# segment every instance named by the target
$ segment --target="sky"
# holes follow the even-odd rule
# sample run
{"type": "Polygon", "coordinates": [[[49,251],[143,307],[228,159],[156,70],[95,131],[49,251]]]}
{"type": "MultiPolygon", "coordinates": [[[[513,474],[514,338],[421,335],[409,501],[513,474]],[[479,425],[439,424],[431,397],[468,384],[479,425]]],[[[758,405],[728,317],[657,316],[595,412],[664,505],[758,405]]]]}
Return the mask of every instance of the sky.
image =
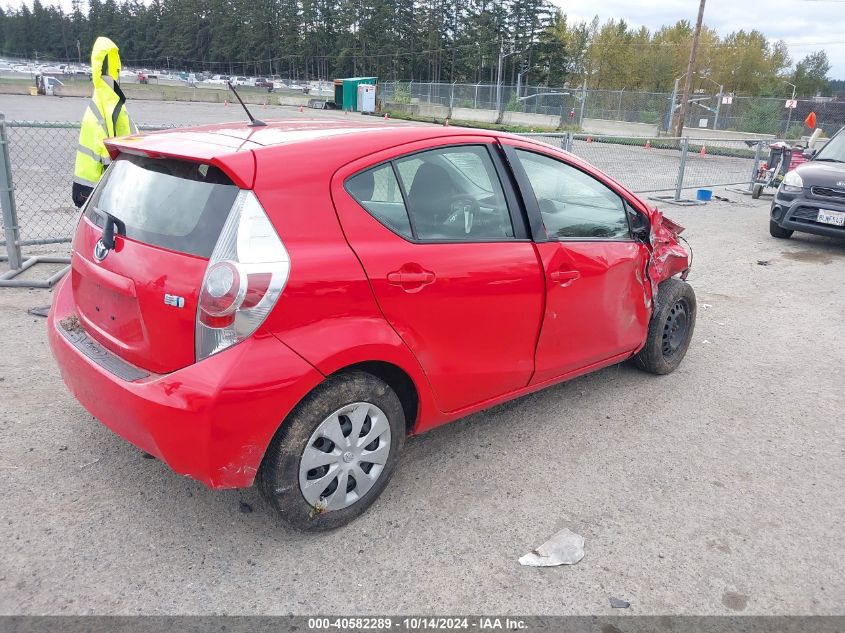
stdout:
{"type": "MultiPolygon", "coordinates": [[[[772,40],[784,40],[788,45],[793,64],[815,50],[826,50],[831,64],[830,79],[845,79],[845,0],[707,0],[703,22],[723,36],[735,30],[759,30],[772,40]]],[[[570,21],[589,21],[597,14],[602,22],[609,18],[623,19],[632,26],[645,26],[652,30],[687,18],[694,25],[700,0],[585,0],[553,0],[567,15],[570,21]]]]}

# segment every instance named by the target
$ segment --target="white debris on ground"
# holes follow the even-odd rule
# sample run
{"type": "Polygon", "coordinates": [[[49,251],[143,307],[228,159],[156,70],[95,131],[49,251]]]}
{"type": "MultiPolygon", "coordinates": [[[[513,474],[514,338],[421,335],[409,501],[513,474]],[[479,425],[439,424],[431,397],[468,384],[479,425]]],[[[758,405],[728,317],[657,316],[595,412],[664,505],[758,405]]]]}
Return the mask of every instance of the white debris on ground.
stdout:
{"type": "Polygon", "coordinates": [[[547,541],[537,548],[519,559],[519,563],[524,566],[545,567],[577,564],[584,556],[584,537],[574,533],[567,528],[563,528],[547,541]]]}

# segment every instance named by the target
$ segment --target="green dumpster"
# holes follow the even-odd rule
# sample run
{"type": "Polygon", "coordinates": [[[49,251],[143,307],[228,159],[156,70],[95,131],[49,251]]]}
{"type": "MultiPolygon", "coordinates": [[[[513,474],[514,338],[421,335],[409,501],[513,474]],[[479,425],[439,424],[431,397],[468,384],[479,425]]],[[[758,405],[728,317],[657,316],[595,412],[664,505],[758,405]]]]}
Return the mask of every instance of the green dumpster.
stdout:
{"type": "Polygon", "coordinates": [[[365,84],[377,85],[377,77],[353,77],[353,78],[334,79],[334,101],[339,109],[350,111],[359,111],[358,96],[358,85],[365,84]]]}

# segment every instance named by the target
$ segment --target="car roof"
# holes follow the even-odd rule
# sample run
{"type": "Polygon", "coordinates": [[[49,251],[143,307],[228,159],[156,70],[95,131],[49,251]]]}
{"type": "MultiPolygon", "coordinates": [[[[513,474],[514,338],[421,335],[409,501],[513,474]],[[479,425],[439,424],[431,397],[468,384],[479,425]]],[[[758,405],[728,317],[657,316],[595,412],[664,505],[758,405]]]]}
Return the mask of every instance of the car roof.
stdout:
{"type": "MultiPolygon", "coordinates": [[[[294,150],[296,145],[307,153],[296,151],[297,156],[320,157],[320,163],[327,168],[335,167],[349,160],[400,145],[429,139],[467,137],[509,138],[516,135],[491,130],[446,126],[401,124],[379,117],[351,114],[334,120],[308,118],[267,122],[266,126],[252,127],[247,122],[223,123],[170,129],[137,135],[107,139],[105,143],[114,159],[120,152],[139,153],[151,156],[170,157],[211,162],[225,169],[240,187],[249,187],[255,173],[254,161],[249,157],[251,152],[258,154],[281,151],[286,147],[294,150]]],[[[536,143],[535,139],[520,139],[530,143],[536,143]]]]}
{"type": "Polygon", "coordinates": [[[184,155],[185,144],[218,145],[218,153],[247,150],[258,150],[264,147],[325,141],[331,142],[341,139],[360,141],[368,140],[386,147],[396,144],[431,138],[471,134],[477,136],[498,136],[495,132],[487,130],[425,125],[404,125],[380,118],[369,117],[365,120],[354,120],[362,115],[349,114],[349,120],[302,119],[277,121],[268,121],[266,126],[252,127],[245,122],[213,124],[153,132],[139,137],[110,140],[109,144],[121,147],[128,145],[142,151],[148,149],[167,154],[167,145],[172,145],[175,154],[184,155]],[[131,139],[128,144],[123,141],[131,139]]]}
{"type": "MultiPolygon", "coordinates": [[[[246,123],[220,123],[179,130],[183,133],[194,133],[208,139],[213,134],[250,143],[255,150],[257,146],[265,147],[343,138],[346,141],[360,140],[364,137],[371,138],[374,134],[388,144],[392,141],[404,143],[416,140],[442,136],[464,135],[468,133],[484,136],[496,136],[493,132],[486,130],[431,126],[433,125],[404,125],[380,118],[368,117],[368,120],[346,120],[306,119],[275,121],[268,121],[266,126],[251,127],[246,123]]],[[[357,118],[362,115],[350,114],[349,119],[357,118]]]]}

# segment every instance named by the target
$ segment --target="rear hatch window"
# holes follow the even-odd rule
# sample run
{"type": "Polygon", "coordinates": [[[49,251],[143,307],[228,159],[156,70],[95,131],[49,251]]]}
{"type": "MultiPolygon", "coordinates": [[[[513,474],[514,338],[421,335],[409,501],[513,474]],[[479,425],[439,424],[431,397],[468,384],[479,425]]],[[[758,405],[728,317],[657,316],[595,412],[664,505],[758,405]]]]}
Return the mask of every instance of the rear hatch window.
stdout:
{"type": "Polygon", "coordinates": [[[128,238],[163,248],[206,258],[210,256],[223,225],[239,190],[219,168],[210,165],[177,160],[124,155],[107,170],[103,184],[95,191],[85,215],[101,228],[105,220],[103,211],[124,222],[128,238]]]}
{"type": "Polygon", "coordinates": [[[124,154],[112,163],[90,199],[74,240],[72,264],[72,284],[78,317],[89,334],[110,350],[132,364],[155,373],[167,373],[195,362],[195,325],[198,298],[208,261],[239,191],[225,173],[211,165],[167,158],[153,158],[124,154]],[[101,260],[94,256],[95,246],[102,236],[106,213],[125,223],[125,235],[116,237],[116,246],[101,260]]]}

